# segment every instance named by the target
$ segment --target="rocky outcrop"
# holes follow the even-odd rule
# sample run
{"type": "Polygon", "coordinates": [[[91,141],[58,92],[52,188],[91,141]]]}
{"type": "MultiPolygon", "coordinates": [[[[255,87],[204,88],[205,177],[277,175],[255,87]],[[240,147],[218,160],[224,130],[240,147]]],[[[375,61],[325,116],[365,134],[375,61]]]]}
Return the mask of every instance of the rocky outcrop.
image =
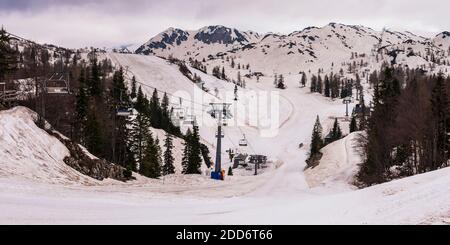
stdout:
{"type": "Polygon", "coordinates": [[[120,166],[111,163],[105,160],[97,158],[91,155],[86,151],[79,145],[64,137],[57,133],[49,131],[49,134],[55,137],[66,146],[70,153],[70,155],[63,160],[69,166],[81,173],[90,177],[101,181],[108,178],[113,179],[120,181],[127,181],[133,179],[131,172],[120,166]]]}
{"type": "Polygon", "coordinates": [[[225,44],[232,44],[236,42],[241,44],[245,44],[249,42],[238,30],[229,28],[222,26],[210,26],[202,29],[195,35],[195,39],[202,42],[206,44],[218,43],[225,44]]]}

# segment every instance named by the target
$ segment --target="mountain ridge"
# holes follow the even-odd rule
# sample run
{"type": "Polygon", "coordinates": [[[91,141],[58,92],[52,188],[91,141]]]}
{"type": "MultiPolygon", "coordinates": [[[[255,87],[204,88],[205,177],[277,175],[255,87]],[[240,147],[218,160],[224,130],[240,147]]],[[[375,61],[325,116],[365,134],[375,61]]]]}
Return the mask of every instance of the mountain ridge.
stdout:
{"type": "Polygon", "coordinates": [[[134,53],[146,55],[154,55],[165,58],[172,56],[181,60],[201,60],[216,64],[215,59],[224,58],[232,58],[243,64],[248,64],[260,71],[270,69],[276,72],[297,72],[301,69],[315,69],[324,68],[331,69],[336,64],[348,62],[354,55],[367,58],[361,62],[376,63],[389,62],[393,64],[399,63],[412,68],[443,64],[449,62],[450,52],[450,32],[444,31],[431,38],[426,38],[408,31],[399,31],[388,29],[380,31],[361,25],[349,25],[332,22],[322,27],[307,27],[299,31],[294,31],[288,34],[270,33],[246,32],[220,25],[208,26],[192,31],[186,31],[175,28],[170,28],[152,38],[137,49],[134,53]],[[296,63],[295,67],[287,64],[296,63]]]}

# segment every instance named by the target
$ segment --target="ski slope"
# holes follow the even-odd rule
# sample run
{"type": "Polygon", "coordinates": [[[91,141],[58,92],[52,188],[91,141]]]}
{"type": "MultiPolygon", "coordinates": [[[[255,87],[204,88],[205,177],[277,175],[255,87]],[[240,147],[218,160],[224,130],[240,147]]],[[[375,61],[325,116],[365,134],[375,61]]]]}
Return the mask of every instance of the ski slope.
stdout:
{"type": "MultiPolygon", "coordinates": [[[[160,180],[151,180],[138,176],[137,180],[127,183],[108,181],[94,185],[74,185],[41,181],[52,176],[41,174],[42,178],[23,178],[11,171],[0,174],[0,224],[433,224],[450,222],[450,177],[450,168],[408,178],[361,190],[349,188],[348,180],[352,175],[357,162],[350,142],[355,134],[324,148],[324,165],[304,172],[311,134],[315,119],[319,114],[325,133],[331,128],[335,117],[342,118],[345,112],[345,107],[340,100],[333,101],[320,95],[310,93],[308,88],[298,88],[299,75],[285,75],[288,89],[282,91],[273,89],[273,77],[262,77],[259,83],[248,79],[246,91],[274,91],[279,93],[279,121],[274,134],[264,134],[261,127],[250,125],[246,118],[235,114],[238,125],[226,127],[223,149],[234,148],[244,132],[251,146],[242,151],[267,155],[273,163],[271,167],[259,176],[252,176],[243,170],[238,171],[235,176],[228,176],[224,182],[213,181],[203,175],[194,176],[172,175],[160,180]],[[332,155],[337,152],[340,166],[334,167],[332,155]],[[298,147],[301,142],[305,144],[303,148],[298,147]],[[342,163],[340,159],[352,159],[342,163]]],[[[107,54],[115,64],[125,67],[130,75],[134,75],[141,82],[147,85],[144,91],[149,97],[155,88],[170,93],[178,94],[182,90],[186,99],[199,93],[205,101],[225,101],[201,90],[178,72],[177,68],[156,57],[119,54],[107,54]]],[[[0,113],[1,125],[5,125],[0,132],[1,147],[21,140],[9,140],[11,135],[27,135],[35,130],[30,121],[26,126],[21,123],[27,118],[14,119],[14,110],[0,113]]],[[[0,159],[1,171],[17,164],[23,164],[25,159],[30,159],[24,169],[34,173],[32,167],[62,155],[63,149],[50,153],[44,159],[28,157],[9,162],[17,153],[6,147],[2,152],[9,157],[0,159]]],[[[201,138],[211,148],[211,157],[215,156],[215,131],[214,120],[207,115],[204,109],[194,109],[192,104],[185,107],[203,119],[200,129],[201,138]]],[[[221,93],[232,92],[234,87],[223,81],[201,74],[207,86],[220,88],[221,93]]],[[[248,109],[251,98],[243,98],[233,103],[233,108],[241,106],[248,109]]],[[[65,168],[59,157],[53,161],[54,169],[65,168]]],[[[57,147],[58,143],[43,135],[34,136],[44,139],[57,147]]],[[[230,165],[225,154],[223,154],[224,170],[230,165]]],[[[44,142],[35,146],[51,149],[44,142]]],[[[348,124],[341,122],[345,134],[348,124]]],[[[162,132],[153,131],[162,139],[162,132]]],[[[34,148],[39,152],[46,152],[41,148],[34,148]]],[[[34,153],[33,148],[29,146],[28,151],[34,153]]]]}

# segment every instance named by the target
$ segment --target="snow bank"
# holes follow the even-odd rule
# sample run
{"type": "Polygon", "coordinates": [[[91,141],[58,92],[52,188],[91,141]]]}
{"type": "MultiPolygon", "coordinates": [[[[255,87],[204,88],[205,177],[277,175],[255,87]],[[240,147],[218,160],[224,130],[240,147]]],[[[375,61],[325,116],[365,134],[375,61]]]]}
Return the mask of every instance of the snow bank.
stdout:
{"type": "Polygon", "coordinates": [[[322,149],[323,156],[318,166],[305,170],[305,177],[310,187],[326,186],[335,187],[338,185],[351,185],[354,181],[354,177],[358,170],[358,165],[361,161],[359,154],[356,150],[355,146],[357,137],[360,133],[352,133],[346,137],[327,146],[322,149]]]}
{"type": "Polygon", "coordinates": [[[7,178],[16,177],[34,180],[47,183],[58,183],[62,184],[75,183],[94,184],[94,180],[79,173],[68,166],[64,162],[64,158],[70,155],[69,150],[57,139],[38,127],[34,122],[36,115],[34,112],[24,107],[16,107],[10,110],[0,112],[0,178],[7,178]]]}

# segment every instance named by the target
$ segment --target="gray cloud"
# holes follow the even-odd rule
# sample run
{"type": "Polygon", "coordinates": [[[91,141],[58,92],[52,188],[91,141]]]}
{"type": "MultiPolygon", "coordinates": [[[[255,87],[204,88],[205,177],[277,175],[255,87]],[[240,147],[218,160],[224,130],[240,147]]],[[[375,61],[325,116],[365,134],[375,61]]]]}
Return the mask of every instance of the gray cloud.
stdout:
{"type": "Polygon", "coordinates": [[[394,29],[407,30],[421,34],[430,34],[450,29],[450,17],[447,13],[450,3],[440,0],[417,1],[397,0],[287,0],[283,1],[277,0],[196,0],[88,0],[84,1],[74,0],[0,0],[0,23],[12,32],[43,42],[47,42],[69,47],[92,46],[113,46],[130,43],[141,43],[165,29],[169,27],[177,27],[185,29],[197,29],[205,25],[220,24],[247,30],[266,32],[270,31],[287,33],[309,26],[323,26],[330,22],[339,22],[349,24],[359,24],[378,29],[386,26],[394,29]]]}

